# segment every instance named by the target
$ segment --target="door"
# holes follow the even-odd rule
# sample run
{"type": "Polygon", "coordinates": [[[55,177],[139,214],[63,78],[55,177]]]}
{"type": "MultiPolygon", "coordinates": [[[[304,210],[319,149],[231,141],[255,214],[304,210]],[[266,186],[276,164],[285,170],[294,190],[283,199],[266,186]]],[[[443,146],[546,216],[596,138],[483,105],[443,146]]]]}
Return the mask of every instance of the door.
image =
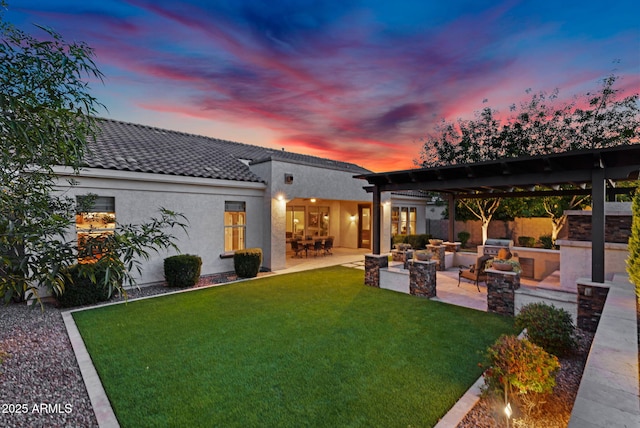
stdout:
{"type": "Polygon", "coordinates": [[[371,249],[371,225],[372,221],[371,216],[371,209],[370,205],[358,205],[358,216],[359,220],[358,225],[358,247],[371,249]]]}

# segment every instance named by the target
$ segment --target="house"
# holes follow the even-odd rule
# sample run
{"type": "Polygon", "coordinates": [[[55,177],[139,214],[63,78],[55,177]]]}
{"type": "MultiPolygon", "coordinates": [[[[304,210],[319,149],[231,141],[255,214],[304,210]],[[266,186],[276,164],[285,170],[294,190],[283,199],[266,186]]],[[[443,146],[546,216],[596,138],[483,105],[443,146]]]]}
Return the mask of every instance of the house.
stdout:
{"type": "MultiPolygon", "coordinates": [[[[202,275],[207,276],[233,271],[232,253],[237,249],[257,247],[263,249],[263,267],[275,271],[287,267],[288,242],[295,237],[334,237],[334,247],[352,248],[371,248],[371,194],[365,191],[362,181],[353,177],[371,172],[355,164],[141,125],[100,118],[97,140],[89,143],[85,164],[79,176],[71,176],[69,169],[59,168],[60,178],[74,178],[78,185],[59,187],[67,195],[79,197],[90,192],[99,196],[92,212],[76,216],[78,238],[87,233],[102,233],[115,226],[115,222],[123,224],[143,222],[156,215],[161,207],[184,214],[190,223],[187,232],[175,231],[181,253],[199,255],[203,260],[202,275]]],[[[407,195],[397,195],[397,206],[393,205],[394,197],[387,198],[383,203],[385,224],[392,224],[392,211],[395,216],[392,227],[423,232],[425,203],[424,198],[407,195]]],[[[163,281],[163,259],[174,253],[162,252],[146,262],[138,283],[142,285],[163,281]]],[[[385,234],[389,239],[391,231],[389,227],[385,234]]]]}

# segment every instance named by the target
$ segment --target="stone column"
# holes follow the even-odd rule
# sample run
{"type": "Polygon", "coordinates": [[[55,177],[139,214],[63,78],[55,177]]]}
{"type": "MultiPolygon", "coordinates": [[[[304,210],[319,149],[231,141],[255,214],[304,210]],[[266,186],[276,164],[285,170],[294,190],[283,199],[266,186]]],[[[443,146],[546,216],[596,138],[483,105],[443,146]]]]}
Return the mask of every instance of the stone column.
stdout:
{"type": "Polygon", "coordinates": [[[436,269],[440,271],[445,271],[445,245],[434,245],[428,244],[426,248],[434,254],[432,260],[434,260],[438,263],[436,269]]]}
{"type": "Polygon", "coordinates": [[[380,288],[380,269],[388,267],[388,255],[386,254],[379,255],[373,254],[365,254],[365,285],[380,288]]]}
{"type": "Polygon", "coordinates": [[[436,261],[419,261],[414,259],[409,265],[410,289],[410,294],[429,298],[436,297],[436,261]]]}
{"type": "Polygon", "coordinates": [[[514,316],[515,314],[515,292],[520,286],[520,274],[513,272],[494,270],[496,269],[487,269],[487,311],[490,312],[514,316]]]}
{"type": "Polygon", "coordinates": [[[594,282],[584,278],[577,279],[578,297],[578,306],[577,327],[590,332],[596,332],[609,290],[610,285],[606,283],[594,282]]]}

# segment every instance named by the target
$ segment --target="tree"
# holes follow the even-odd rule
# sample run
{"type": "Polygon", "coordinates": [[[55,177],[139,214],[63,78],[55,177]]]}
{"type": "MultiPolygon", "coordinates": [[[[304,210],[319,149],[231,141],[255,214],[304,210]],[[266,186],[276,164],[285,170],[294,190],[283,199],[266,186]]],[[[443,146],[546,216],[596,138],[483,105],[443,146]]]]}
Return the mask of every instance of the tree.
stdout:
{"type": "MultiPolygon", "coordinates": [[[[499,119],[498,112],[488,107],[477,113],[475,119],[467,120],[459,119],[454,122],[441,122],[432,133],[426,136],[418,159],[414,161],[418,166],[427,167],[472,163],[521,156],[529,156],[555,153],[581,149],[590,149],[637,143],[640,127],[640,116],[639,93],[624,97],[613,87],[618,78],[612,75],[605,78],[599,91],[595,93],[590,92],[570,103],[560,105],[558,101],[558,89],[550,94],[543,92],[533,94],[529,100],[519,106],[512,105],[508,116],[499,119]]],[[[486,230],[491,219],[500,205],[500,199],[487,199],[484,203],[466,202],[467,207],[474,206],[473,214],[483,222],[483,240],[486,240],[486,230]]],[[[559,221],[561,217],[553,214],[559,221]]]]}
{"type": "Polygon", "coordinates": [[[629,256],[627,260],[627,270],[631,282],[635,285],[636,297],[640,300],[640,180],[636,183],[637,185],[636,192],[632,200],[632,226],[631,235],[628,242],[629,256]]]}
{"type": "Polygon", "coordinates": [[[581,196],[576,195],[569,197],[543,197],[543,206],[545,211],[550,218],[552,223],[552,228],[551,239],[554,246],[562,227],[563,228],[567,219],[567,215],[565,211],[583,207],[590,199],[590,196],[581,196]]]}
{"type": "Polygon", "coordinates": [[[482,199],[477,198],[473,199],[461,199],[460,202],[465,208],[481,221],[482,239],[482,244],[488,239],[488,227],[493,216],[500,205],[500,199],[496,198],[490,198],[482,199]]]}
{"type": "MultiPolygon", "coordinates": [[[[23,299],[30,296],[38,297],[37,286],[44,286],[58,293],[63,292],[65,268],[77,261],[77,243],[66,238],[74,223],[76,202],[57,193],[58,178],[53,170],[57,166],[69,166],[78,174],[88,142],[98,131],[95,115],[101,105],[89,92],[89,85],[85,79],[101,80],[102,75],[93,61],[94,53],[85,43],[66,43],[60,35],[49,29],[38,27],[44,32],[45,40],[40,40],[23,32],[4,20],[3,10],[6,4],[3,0],[0,4],[0,174],[0,295],[5,301],[23,299]]],[[[138,228],[121,229],[120,234],[131,239],[121,239],[110,253],[126,258],[119,263],[121,269],[133,266],[135,257],[144,257],[147,249],[155,246],[171,246],[171,236],[163,233],[162,228],[181,225],[178,214],[163,210],[162,217],[138,228]]],[[[132,278],[130,274],[121,271],[124,277],[132,278]]]]}

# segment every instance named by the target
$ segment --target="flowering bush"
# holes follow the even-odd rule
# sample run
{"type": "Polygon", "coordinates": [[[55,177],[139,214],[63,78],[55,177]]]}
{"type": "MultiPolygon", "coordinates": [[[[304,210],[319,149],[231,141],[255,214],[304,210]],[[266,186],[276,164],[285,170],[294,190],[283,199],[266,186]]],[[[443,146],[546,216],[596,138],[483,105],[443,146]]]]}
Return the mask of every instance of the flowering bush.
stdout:
{"type": "Polygon", "coordinates": [[[552,392],[555,385],[555,375],[560,366],[557,357],[548,353],[543,349],[526,339],[520,339],[515,336],[502,335],[487,351],[487,357],[489,366],[484,375],[485,384],[489,392],[503,395],[506,389],[510,398],[517,402],[522,403],[530,409],[534,407],[541,397],[552,392]]]}

